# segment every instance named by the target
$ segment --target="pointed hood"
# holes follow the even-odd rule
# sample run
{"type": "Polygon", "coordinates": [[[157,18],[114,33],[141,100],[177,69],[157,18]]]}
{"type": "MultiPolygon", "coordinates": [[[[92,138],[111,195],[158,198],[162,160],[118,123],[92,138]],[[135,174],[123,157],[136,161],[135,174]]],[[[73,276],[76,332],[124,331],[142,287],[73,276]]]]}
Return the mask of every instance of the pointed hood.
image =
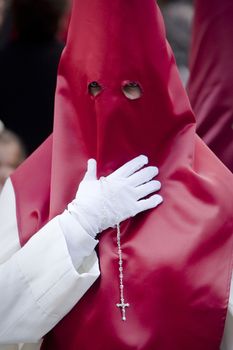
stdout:
{"type": "MultiPolygon", "coordinates": [[[[102,175],[114,170],[125,162],[141,153],[147,154],[153,163],[161,166],[167,157],[167,152],[172,142],[177,158],[183,158],[192,157],[193,143],[187,144],[187,135],[176,144],[176,138],[185,130],[190,129],[188,133],[194,135],[194,118],[190,109],[190,105],[180,82],[172,53],[166,42],[163,22],[155,1],[146,1],[143,5],[143,16],[141,1],[126,2],[118,1],[75,1],[69,31],[68,42],[61,61],[58,79],[56,102],[54,136],[54,151],[59,154],[58,164],[53,162],[55,174],[63,157],[63,165],[59,172],[60,179],[56,180],[55,187],[67,177],[67,167],[73,166],[77,159],[83,157],[85,166],[86,160],[91,157],[97,159],[99,172],[102,175]],[[129,84],[136,84],[141,91],[140,99],[131,100],[125,96],[129,84]],[[99,92],[94,98],[90,93],[90,83],[98,84],[99,92]],[[61,138],[66,140],[71,138],[70,143],[60,142],[61,138]],[[186,145],[185,149],[181,146],[182,142],[186,145]]],[[[56,196],[53,207],[57,208],[58,200],[56,196]]]]}
{"type": "Polygon", "coordinates": [[[131,306],[127,312],[127,322],[123,324],[115,304],[119,300],[115,230],[109,230],[100,235],[98,253],[100,261],[101,277],[76,306],[45,339],[43,349],[94,349],[128,350],[132,349],[149,350],[155,349],[164,350],[214,350],[219,348],[227,306],[232,259],[232,176],[195,135],[195,123],[188,99],[181,83],[171,50],[166,41],[163,22],[155,0],[74,0],[67,44],[62,56],[58,75],[53,136],[30,158],[18,170],[12,178],[16,194],[18,220],[22,244],[52,217],[61,212],[73,198],[85,171],[87,158],[97,158],[99,175],[106,175],[133,157],[143,153],[149,156],[150,164],[159,166],[164,202],[160,207],[129,220],[122,225],[122,245],[125,263],[125,295],[131,306]],[[101,323],[104,334],[98,328],[101,323]],[[25,185],[24,178],[30,179],[25,185]]]}

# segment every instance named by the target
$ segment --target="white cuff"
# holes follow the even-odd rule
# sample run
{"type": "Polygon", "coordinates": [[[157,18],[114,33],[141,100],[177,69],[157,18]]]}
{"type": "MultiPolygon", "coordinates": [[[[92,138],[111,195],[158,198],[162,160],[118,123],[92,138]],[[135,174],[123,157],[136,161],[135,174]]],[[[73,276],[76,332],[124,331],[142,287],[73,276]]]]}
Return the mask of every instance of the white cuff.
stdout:
{"type": "Polygon", "coordinates": [[[95,248],[98,243],[98,240],[93,239],[83,228],[75,218],[66,210],[59,216],[59,222],[65,238],[69,253],[71,257],[73,263],[76,269],[78,269],[84,258],[88,256],[93,252],[95,248]]]}

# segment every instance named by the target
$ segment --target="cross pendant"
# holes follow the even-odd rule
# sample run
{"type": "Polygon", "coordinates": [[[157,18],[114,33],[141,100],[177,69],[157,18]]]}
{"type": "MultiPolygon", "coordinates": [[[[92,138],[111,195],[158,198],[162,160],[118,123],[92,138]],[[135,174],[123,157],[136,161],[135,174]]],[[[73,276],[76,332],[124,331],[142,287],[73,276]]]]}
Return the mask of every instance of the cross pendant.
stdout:
{"type": "Polygon", "coordinates": [[[122,320],[125,321],[126,321],[126,307],[128,307],[131,305],[128,303],[124,303],[123,299],[122,301],[121,299],[121,303],[116,304],[117,307],[123,309],[121,310],[122,312],[122,320]]]}

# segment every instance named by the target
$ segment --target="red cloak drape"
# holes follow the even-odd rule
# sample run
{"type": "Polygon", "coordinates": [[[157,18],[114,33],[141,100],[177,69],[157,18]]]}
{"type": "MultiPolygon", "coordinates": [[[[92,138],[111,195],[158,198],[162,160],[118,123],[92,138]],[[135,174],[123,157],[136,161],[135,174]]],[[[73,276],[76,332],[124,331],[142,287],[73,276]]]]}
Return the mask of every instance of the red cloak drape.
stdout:
{"type": "Polygon", "coordinates": [[[195,0],[195,14],[193,30],[193,35],[190,59],[190,67],[191,73],[188,88],[188,92],[192,106],[197,118],[197,132],[227,167],[233,172],[233,71],[232,59],[233,55],[233,4],[232,0],[195,0]]]}

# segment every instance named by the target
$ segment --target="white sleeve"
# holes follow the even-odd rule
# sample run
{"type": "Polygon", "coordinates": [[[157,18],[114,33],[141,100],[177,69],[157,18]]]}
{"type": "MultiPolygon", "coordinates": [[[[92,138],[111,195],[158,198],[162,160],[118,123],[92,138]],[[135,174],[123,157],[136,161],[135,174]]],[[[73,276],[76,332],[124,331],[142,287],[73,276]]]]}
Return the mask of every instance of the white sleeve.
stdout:
{"type": "Polygon", "coordinates": [[[221,348],[221,350],[233,350],[233,278],[232,276],[231,287],[230,296],[228,309],[226,321],[225,326],[224,334],[222,343],[221,348]]]}
{"type": "Polygon", "coordinates": [[[52,220],[33,236],[24,247],[20,249],[17,226],[14,191],[10,180],[8,180],[2,193],[0,199],[0,296],[1,300],[0,307],[0,344],[4,344],[37,342],[42,337],[58,323],[74,306],[95,281],[99,275],[98,259],[94,250],[97,242],[88,235],[81,227],[77,233],[79,243],[77,248],[80,252],[80,266],[75,269],[70,256],[64,236],[57,217],[52,220]]]}

